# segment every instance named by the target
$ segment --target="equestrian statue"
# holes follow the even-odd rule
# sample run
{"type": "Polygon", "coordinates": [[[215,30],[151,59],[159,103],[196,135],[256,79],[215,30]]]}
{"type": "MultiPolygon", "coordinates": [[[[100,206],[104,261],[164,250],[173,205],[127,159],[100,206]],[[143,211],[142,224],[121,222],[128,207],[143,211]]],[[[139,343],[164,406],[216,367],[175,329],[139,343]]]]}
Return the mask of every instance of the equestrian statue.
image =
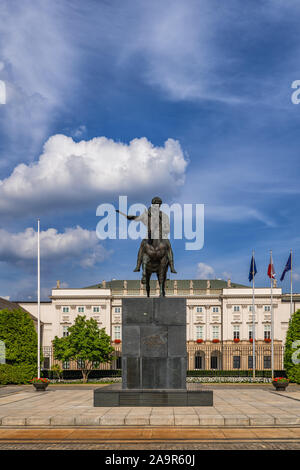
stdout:
{"type": "Polygon", "coordinates": [[[137,222],[141,222],[147,227],[148,237],[142,240],[138,253],[137,262],[134,272],[139,272],[142,265],[142,283],[146,285],[147,296],[150,297],[150,279],[152,274],[156,272],[159,283],[160,291],[160,296],[165,296],[165,286],[168,268],[173,273],[177,273],[174,268],[173,251],[168,237],[170,230],[170,224],[168,215],[161,211],[160,208],[162,201],[160,197],[154,197],[148,210],[138,216],[128,215],[116,210],[121,214],[125,216],[128,220],[134,220],[137,222]]]}

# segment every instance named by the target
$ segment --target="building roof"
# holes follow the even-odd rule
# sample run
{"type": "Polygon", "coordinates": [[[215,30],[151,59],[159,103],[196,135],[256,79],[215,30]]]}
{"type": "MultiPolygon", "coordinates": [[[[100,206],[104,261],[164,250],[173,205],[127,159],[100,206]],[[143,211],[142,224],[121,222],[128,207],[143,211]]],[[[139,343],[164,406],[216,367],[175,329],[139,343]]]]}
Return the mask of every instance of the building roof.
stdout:
{"type": "Polygon", "coordinates": [[[37,319],[29,312],[18,304],[18,303],[10,301],[1,297],[0,298],[0,311],[6,309],[10,311],[17,310],[21,310],[25,312],[30,315],[34,322],[37,322],[37,319]]]}
{"type": "MultiPolygon", "coordinates": [[[[227,281],[218,279],[212,280],[200,280],[198,279],[194,280],[185,279],[181,280],[167,280],[166,285],[166,289],[170,292],[174,291],[175,282],[177,282],[177,291],[185,291],[190,289],[190,285],[192,280],[194,291],[206,291],[208,287],[208,281],[210,282],[210,291],[221,291],[221,290],[229,287],[227,281]]],[[[87,289],[108,288],[114,291],[120,291],[124,289],[125,283],[127,283],[127,290],[140,290],[141,280],[112,280],[99,283],[91,286],[85,287],[87,289]]],[[[249,287],[241,284],[231,283],[230,288],[245,288],[249,287]]],[[[157,281],[155,280],[150,280],[150,285],[152,289],[155,288],[157,281]]]]}

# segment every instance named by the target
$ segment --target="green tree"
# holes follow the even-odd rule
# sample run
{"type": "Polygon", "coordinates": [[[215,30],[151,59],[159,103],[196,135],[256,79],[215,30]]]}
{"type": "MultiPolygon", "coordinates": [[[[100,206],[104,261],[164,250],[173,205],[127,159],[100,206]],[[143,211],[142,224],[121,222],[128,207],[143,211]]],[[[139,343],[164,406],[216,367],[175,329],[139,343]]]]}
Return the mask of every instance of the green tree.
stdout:
{"type": "Polygon", "coordinates": [[[288,377],[291,381],[295,382],[300,383],[300,310],[297,310],[292,316],[289,322],[289,326],[286,337],[284,357],[284,366],[288,377]]]}
{"type": "Polygon", "coordinates": [[[60,381],[63,375],[63,370],[60,366],[59,364],[54,364],[53,366],[52,364],[51,370],[53,374],[58,380],[59,381],[60,381]]]}
{"type": "Polygon", "coordinates": [[[106,334],[105,329],[99,329],[96,321],[93,319],[86,320],[86,317],[78,315],[75,320],[74,325],[69,328],[69,335],[64,337],[59,338],[56,336],[53,341],[54,353],[55,359],[62,361],[77,361],[78,365],[82,372],[83,382],[86,383],[88,379],[89,374],[93,367],[93,363],[104,363],[111,362],[114,358],[113,354],[114,349],[111,345],[111,338],[106,334]]]}
{"type": "Polygon", "coordinates": [[[6,351],[6,362],[13,365],[24,364],[36,364],[37,360],[37,333],[32,319],[28,313],[21,309],[11,310],[5,309],[0,311],[0,339],[5,343],[6,351]]]}

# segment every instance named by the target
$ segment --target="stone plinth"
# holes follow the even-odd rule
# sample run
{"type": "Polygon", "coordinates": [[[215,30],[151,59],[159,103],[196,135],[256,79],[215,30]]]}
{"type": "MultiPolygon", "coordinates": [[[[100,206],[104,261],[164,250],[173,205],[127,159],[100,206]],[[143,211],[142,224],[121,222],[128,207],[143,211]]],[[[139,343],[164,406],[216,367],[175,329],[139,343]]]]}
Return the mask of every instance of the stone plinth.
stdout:
{"type": "Polygon", "coordinates": [[[122,386],[123,390],[132,389],[177,389],[186,389],[187,354],[186,349],[186,300],[182,298],[131,298],[122,300],[122,386]]]}
{"type": "Polygon", "coordinates": [[[94,406],[213,406],[213,391],[186,390],[187,355],[186,346],[186,298],[124,298],[122,302],[122,383],[94,390],[94,406]]]}

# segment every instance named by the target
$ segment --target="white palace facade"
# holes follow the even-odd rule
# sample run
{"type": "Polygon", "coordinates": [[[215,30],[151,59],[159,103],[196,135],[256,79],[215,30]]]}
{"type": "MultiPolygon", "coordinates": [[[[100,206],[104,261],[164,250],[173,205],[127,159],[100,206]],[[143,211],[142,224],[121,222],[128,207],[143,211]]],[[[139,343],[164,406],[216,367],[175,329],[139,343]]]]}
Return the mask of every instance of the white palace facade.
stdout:
{"type": "MultiPolygon", "coordinates": [[[[252,288],[228,281],[218,280],[173,280],[167,282],[166,296],[186,297],[188,369],[215,369],[232,370],[236,369],[247,370],[252,368],[252,351],[253,347],[252,330],[253,326],[252,305],[252,288]]],[[[108,367],[115,369],[120,367],[122,346],[122,298],[146,296],[145,287],[137,280],[113,280],[85,288],[60,288],[59,280],[48,302],[42,302],[40,308],[40,317],[42,324],[42,342],[45,361],[43,366],[48,369],[53,363],[52,342],[55,336],[68,336],[68,329],[74,322],[77,315],[83,315],[96,320],[100,328],[104,328],[111,338],[119,358],[108,367]]],[[[271,369],[271,288],[255,288],[255,324],[256,368],[262,370],[271,369]]],[[[283,350],[290,317],[290,296],[274,285],[273,290],[274,359],[274,370],[283,370],[283,350]]],[[[37,318],[37,302],[17,302],[33,316],[37,318]]],[[[300,294],[294,294],[292,301],[292,312],[300,308],[300,294]]],[[[151,295],[159,296],[159,287],[157,281],[151,281],[151,295]]],[[[64,368],[76,368],[75,364],[63,364],[64,368]]]]}

